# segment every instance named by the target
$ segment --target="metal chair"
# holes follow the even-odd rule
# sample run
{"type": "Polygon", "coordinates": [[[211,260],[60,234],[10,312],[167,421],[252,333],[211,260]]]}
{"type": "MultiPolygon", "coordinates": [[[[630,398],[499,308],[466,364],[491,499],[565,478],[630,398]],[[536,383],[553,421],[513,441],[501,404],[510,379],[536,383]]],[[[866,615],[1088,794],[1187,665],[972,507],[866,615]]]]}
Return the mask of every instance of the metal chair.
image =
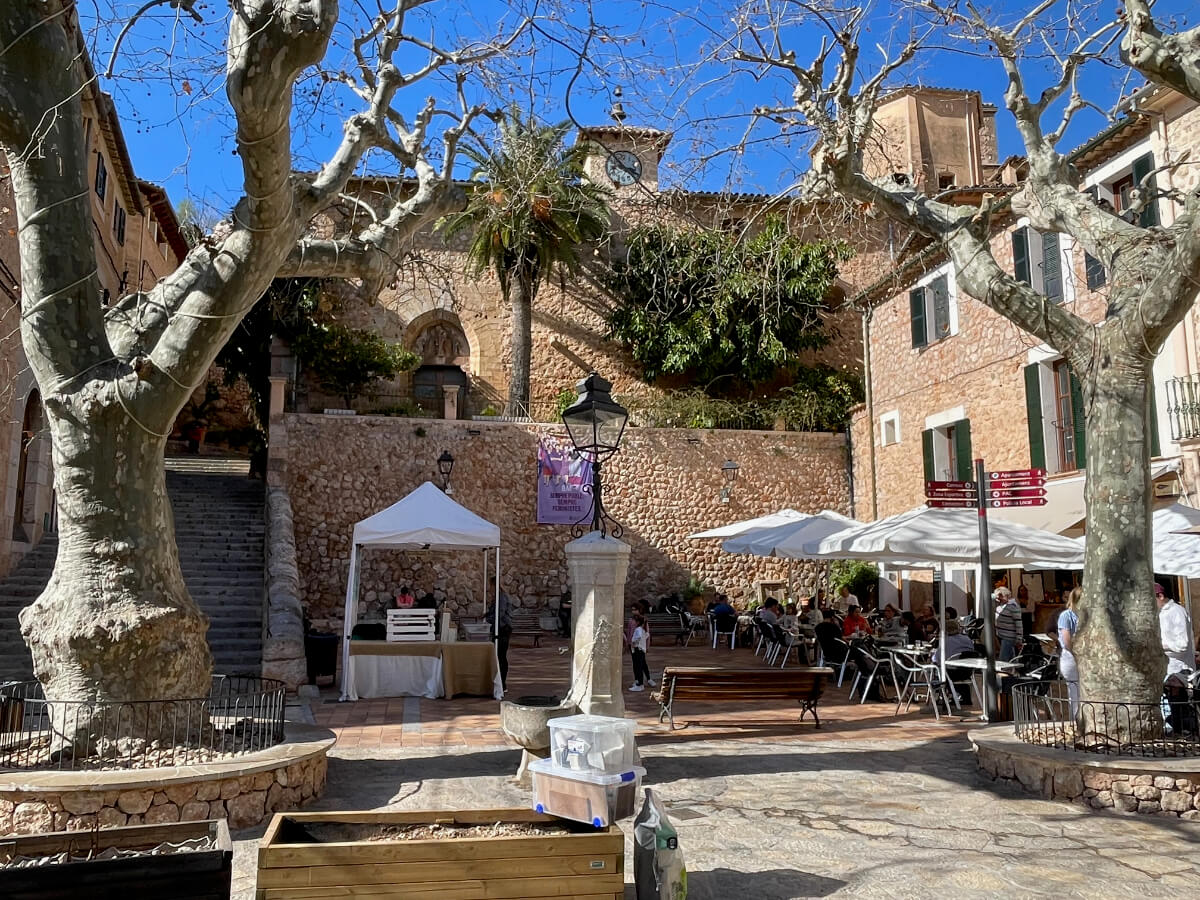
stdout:
{"type": "Polygon", "coordinates": [[[754,618],[754,624],[759,634],[759,640],[755,651],[756,655],[762,650],[764,660],[768,665],[772,665],[780,647],[771,626],[759,618],[754,618]]]}
{"type": "Polygon", "coordinates": [[[712,644],[712,649],[717,649],[720,637],[724,635],[728,638],[728,645],[731,652],[736,646],[736,635],[738,618],[736,614],[725,614],[711,616],[712,644]]]}
{"type": "Polygon", "coordinates": [[[780,668],[784,668],[793,649],[796,649],[797,665],[807,665],[808,659],[807,651],[802,638],[785,630],[776,624],[773,628],[778,645],[782,651],[782,659],[780,663],[780,668]]]}
{"type": "Polygon", "coordinates": [[[857,687],[861,682],[863,686],[860,698],[860,705],[864,703],[877,676],[882,689],[884,677],[890,675],[895,685],[895,677],[891,661],[874,655],[864,649],[856,648],[853,653],[856,672],[851,687],[848,698],[852,700],[857,687]]]}
{"type": "Polygon", "coordinates": [[[932,706],[936,721],[941,718],[937,703],[939,698],[946,704],[947,715],[951,714],[951,701],[946,689],[945,682],[941,680],[939,667],[931,663],[922,663],[903,651],[892,651],[892,662],[894,676],[897,669],[907,674],[905,684],[898,692],[896,714],[900,715],[900,707],[904,705],[904,713],[908,712],[915,697],[923,691],[927,700],[932,706]]]}

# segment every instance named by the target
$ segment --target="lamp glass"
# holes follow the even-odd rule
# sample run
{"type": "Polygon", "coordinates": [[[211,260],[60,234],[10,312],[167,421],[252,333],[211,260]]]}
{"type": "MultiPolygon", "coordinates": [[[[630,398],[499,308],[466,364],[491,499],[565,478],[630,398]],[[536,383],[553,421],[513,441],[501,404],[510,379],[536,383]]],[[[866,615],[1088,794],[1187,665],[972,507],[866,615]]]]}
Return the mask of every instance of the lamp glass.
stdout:
{"type": "Polygon", "coordinates": [[[618,448],[628,417],[628,411],[610,397],[611,384],[593,372],[577,385],[578,400],[564,411],[562,419],[577,450],[601,455],[613,452],[618,448]]]}

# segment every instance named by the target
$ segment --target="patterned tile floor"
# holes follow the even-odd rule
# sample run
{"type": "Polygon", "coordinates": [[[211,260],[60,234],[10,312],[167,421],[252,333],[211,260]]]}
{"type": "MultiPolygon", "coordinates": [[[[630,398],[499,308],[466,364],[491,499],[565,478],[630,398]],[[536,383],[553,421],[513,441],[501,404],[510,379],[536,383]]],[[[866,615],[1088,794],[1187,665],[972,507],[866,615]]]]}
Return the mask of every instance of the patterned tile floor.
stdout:
{"type": "MultiPolygon", "coordinates": [[[[820,706],[822,727],[816,730],[810,718],[799,724],[797,708],[786,703],[761,704],[678,704],[675,732],[658,722],[658,706],[649,692],[625,692],[626,713],[638,719],[639,743],[665,744],[726,739],[775,742],[892,739],[934,739],[964,732],[977,721],[971,709],[936,723],[928,707],[912,709],[907,715],[895,716],[895,703],[846,701],[850,679],[840,689],[831,686],[820,706]]],[[[340,749],[403,748],[438,746],[494,747],[512,746],[500,728],[497,702],[489,698],[461,697],[449,701],[399,697],[339,704],[335,688],[326,685],[312,707],[316,722],[337,732],[340,749]]],[[[546,638],[539,649],[520,644],[510,647],[509,698],[527,694],[564,694],[569,680],[570,663],[566,641],[546,638]]],[[[651,646],[650,667],[656,675],[668,665],[762,666],[762,662],[749,649],[717,650],[694,644],[689,648],[651,646]]],[[[626,688],[633,681],[629,655],[625,657],[626,688]]]]}

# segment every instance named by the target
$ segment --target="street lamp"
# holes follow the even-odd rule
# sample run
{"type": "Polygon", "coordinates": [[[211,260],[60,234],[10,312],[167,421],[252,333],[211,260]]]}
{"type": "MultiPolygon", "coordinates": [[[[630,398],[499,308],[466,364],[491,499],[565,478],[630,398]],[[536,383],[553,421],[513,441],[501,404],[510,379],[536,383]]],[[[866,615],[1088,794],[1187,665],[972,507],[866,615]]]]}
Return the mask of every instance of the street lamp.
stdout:
{"type": "Polygon", "coordinates": [[[725,503],[729,503],[734,483],[738,476],[739,466],[734,460],[726,460],[721,469],[725,483],[721,489],[720,494],[720,502],[725,503]]]}
{"type": "MultiPolygon", "coordinates": [[[[602,503],[601,464],[603,459],[617,451],[628,419],[628,411],[613,400],[610,393],[612,384],[593,372],[577,384],[578,400],[563,412],[562,417],[577,453],[591,460],[592,472],[591,494],[593,498],[591,530],[606,534],[606,522],[610,523],[613,536],[618,537],[623,529],[605,511],[602,503]]],[[[573,534],[583,535],[582,520],[573,527],[573,534]]]]}
{"type": "Polygon", "coordinates": [[[442,479],[442,489],[448,495],[452,494],[452,489],[450,485],[450,478],[455,462],[454,457],[445,449],[437,459],[437,467],[442,479]]]}

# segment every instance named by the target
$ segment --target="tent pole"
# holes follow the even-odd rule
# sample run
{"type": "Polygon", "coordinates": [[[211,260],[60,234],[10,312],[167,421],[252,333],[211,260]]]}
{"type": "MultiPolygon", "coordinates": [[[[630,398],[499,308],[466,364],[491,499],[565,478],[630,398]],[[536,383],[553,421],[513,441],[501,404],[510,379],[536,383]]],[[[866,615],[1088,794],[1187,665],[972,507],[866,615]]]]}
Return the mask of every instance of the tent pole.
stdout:
{"type": "Polygon", "coordinates": [[[487,579],[488,577],[488,548],[483,548],[482,565],[482,579],[481,600],[484,604],[486,613],[487,579]]]}
{"type": "Polygon", "coordinates": [[[947,588],[945,563],[940,563],[941,580],[939,585],[940,603],[940,634],[939,643],[940,675],[944,685],[947,679],[946,664],[946,605],[947,588]]]}
{"type": "Polygon", "coordinates": [[[500,573],[500,551],[498,546],[495,553],[495,580],[494,611],[494,627],[495,635],[498,639],[500,627],[501,612],[499,608],[500,584],[499,585],[500,573]]]}
{"type": "Polygon", "coordinates": [[[1190,588],[1190,579],[1186,576],[1182,576],[1182,593],[1185,603],[1185,607],[1190,621],[1196,622],[1192,615],[1192,600],[1190,588]]]}

